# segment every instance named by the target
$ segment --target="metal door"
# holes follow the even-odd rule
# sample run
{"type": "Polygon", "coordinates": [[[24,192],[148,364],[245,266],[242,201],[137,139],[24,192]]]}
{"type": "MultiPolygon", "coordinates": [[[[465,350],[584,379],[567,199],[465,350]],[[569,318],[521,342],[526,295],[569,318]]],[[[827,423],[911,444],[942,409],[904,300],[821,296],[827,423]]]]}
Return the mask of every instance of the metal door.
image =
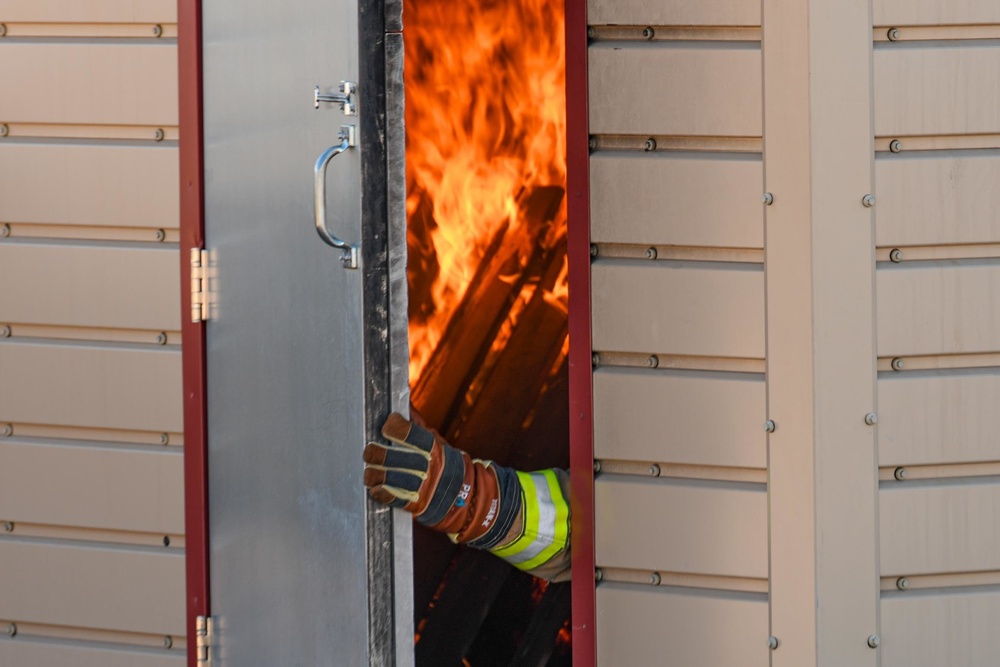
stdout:
{"type": "Polygon", "coordinates": [[[212,652],[216,665],[384,665],[409,663],[412,645],[409,521],[370,503],[363,490],[361,451],[389,410],[407,407],[404,183],[402,165],[402,52],[397,11],[353,0],[215,0],[203,4],[205,215],[209,307],[206,331],[208,447],[210,607],[215,630],[212,652]],[[330,246],[336,236],[357,249],[356,268],[351,268],[351,252],[330,246]],[[345,96],[340,82],[347,81],[347,103],[322,100],[345,96]],[[316,231],[326,225],[326,242],[316,231]]]}

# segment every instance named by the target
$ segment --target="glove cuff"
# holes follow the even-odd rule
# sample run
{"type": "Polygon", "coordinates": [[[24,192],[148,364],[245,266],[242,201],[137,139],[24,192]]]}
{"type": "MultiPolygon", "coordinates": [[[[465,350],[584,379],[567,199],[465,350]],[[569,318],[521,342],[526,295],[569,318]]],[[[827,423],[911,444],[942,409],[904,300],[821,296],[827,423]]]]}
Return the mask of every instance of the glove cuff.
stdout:
{"type": "Polygon", "coordinates": [[[480,549],[491,549],[501,542],[508,533],[516,518],[520,515],[522,506],[521,489],[516,473],[513,469],[502,467],[491,463],[487,465],[497,478],[498,491],[495,510],[491,507],[490,513],[495,512],[496,516],[492,517],[487,513],[484,523],[488,524],[492,519],[492,524],[484,534],[474,539],[464,542],[468,546],[480,549]]]}

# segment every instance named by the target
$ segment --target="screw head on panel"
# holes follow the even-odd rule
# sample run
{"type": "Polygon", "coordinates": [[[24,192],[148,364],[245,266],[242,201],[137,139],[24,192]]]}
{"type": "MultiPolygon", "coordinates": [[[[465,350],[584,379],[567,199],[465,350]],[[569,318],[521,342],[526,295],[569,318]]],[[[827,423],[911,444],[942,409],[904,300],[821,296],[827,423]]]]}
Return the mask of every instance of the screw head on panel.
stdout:
{"type": "Polygon", "coordinates": [[[763,194],[762,201],[764,204],[769,206],[773,204],[774,200],[773,194],[769,192],[763,194]]]}
{"type": "Polygon", "coordinates": [[[871,194],[867,194],[862,198],[862,202],[865,207],[868,208],[874,207],[875,203],[875,197],[871,194]]]}
{"type": "Polygon", "coordinates": [[[157,242],[161,242],[165,241],[166,237],[166,232],[162,229],[157,229],[154,236],[157,242]]]}
{"type": "Polygon", "coordinates": [[[903,255],[901,249],[894,249],[890,251],[889,258],[891,262],[896,263],[900,263],[903,259],[903,255]]]}
{"type": "Polygon", "coordinates": [[[891,366],[892,370],[897,371],[901,371],[904,367],[904,360],[901,358],[894,358],[891,362],[891,366]]]}
{"type": "Polygon", "coordinates": [[[171,636],[164,636],[162,642],[163,648],[170,649],[173,645],[173,641],[171,636]]]}
{"type": "Polygon", "coordinates": [[[889,150],[893,153],[898,153],[902,150],[902,146],[900,140],[892,140],[889,145],[889,150]]]}
{"type": "Polygon", "coordinates": [[[600,354],[596,352],[592,354],[592,366],[595,368],[599,367],[601,363],[600,354]]]}
{"type": "Polygon", "coordinates": [[[6,338],[11,337],[12,333],[12,328],[8,325],[3,325],[0,329],[0,338],[6,338]]]}
{"type": "Polygon", "coordinates": [[[0,431],[4,437],[8,437],[12,436],[14,430],[12,424],[9,423],[4,425],[0,431]]]}
{"type": "Polygon", "coordinates": [[[0,124],[0,137],[4,137],[8,135],[9,133],[9,126],[6,124],[0,124]]]}
{"type": "Polygon", "coordinates": [[[771,433],[775,432],[776,428],[776,424],[774,420],[770,420],[765,421],[764,425],[764,429],[767,433],[771,433]]]}
{"type": "Polygon", "coordinates": [[[0,228],[0,237],[9,237],[11,234],[11,230],[10,225],[5,223],[0,228]]]}
{"type": "Polygon", "coordinates": [[[894,478],[899,481],[905,481],[908,477],[908,470],[904,467],[897,467],[894,471],[894,478]]]}
{"type": "Polygon", "coordinates": [[[659,477],[661,473],[660,465],[654,463],[649,467],[648,471],[651,476],[655,477],[659,477]]]}
{"type": "Polygon", "coordinates": [[[164,332],[160,332],[157,336],[156,341],[158,345],[166,345],[168,341],[168,335],[164,332]]]}
{"type": "Polygon", "coordinates": [[[163,29],[161,25],[157,24],[158,25],[154,25],[152,29],[152,33],[154,37],[159,37],[163,34],[163,29]]]}
{"type": "Polygon", "coordinates": [[[887,32],[887,38],[891,41],[897,41],[900,36],[900,32],[898,28],[890,28],[887,32]]]}
{"type": "Polygon", "coordinates": [[[160,436],[159,441],[161,445],[168,445],[170,440],[169,435],[168,433],[162,433],[160,436]]]}
{"type": "Polygon", "coordinates": [[[12,522],[4,522],[4,531],[9,533],[13,532],[15,528],[15,524],[12,522]]]}
{"type": "Polygon", "coordinates": [[[0,37],[1,37],[5,36],[7,32],[7,28],[6,24],[0,23],[0,37]]]}
{"type": "Polygon", "coordinates": [[[867,643],[869,647],[873,649],[877,648],[880,644],[880,639],[877,634],[873,634],[868,637],[867,643]]]}
{"type": "Polygon", "coordinates": [[[587,27],[587,37],[593,40],[596,36],[596,32],[595,28],[591,27],[587,27]]]}
{"type": "Polygon", "coordinates": [[[776,636],[770,636],[768,639],[768,646],[770,650],[775,650],[779,647],[780,643],[776,636]]]}
{"type": "Polygon", "coordinates": [[[647,152],[655,151],[657,147],[657,143],[655,138],[649,138],[645,140],[644,146],[644,150],[647,152]]]}
{"type": "Polygon", "coordinates": [[[597,460],[595,460],[593,464],[593,467],[594,473],[600,473],[602,469],[602,465],[601,461],[597,460]]]}
{"type": "Polygon", "coordinates": [[[603,570],[600,568],[595,568],[595,581],[599,582],[603,580],[604,576],[603,570]]]}
{"type": "Polygon", "coordinates": [[[649,577],[649,583],[654,586],[660,585],[661,581],[661,575],[657,572],[652,572],[649,577]]]}
{"type": "Polygon", "coordinates": [[[590,255],[593,259],[594,258],[598,257],[599,253],[599,247],[595,244],[591,244],[590,247],[590,255]]]}
{"type": "Polygon", "coordinates": [[[171,542],[170,537],[166,535],[162,538],[162,543],[164,547],[169,547],[171,542]]]}
{"type": "Polygon", "coordinates": [[[864,420],[867,425],[873,425],[877,424],[878,420],[877,415],[873,412],[869,412],[871,413],[866,414],[864,420]]]}
{"type": "Polygon", "coordinates": [[[904,590],[908,589],[909,585],[908,579],[905,577],[899,577],[896,582],[896,587],[900,590],[904,590]]]}
{"type": "Polygon", "coordinates": [[[659,364],[659,360],[657,355],[650,355],[647,359],[646,365],[651,368],[657,368],[659,364]]]}
{"type": "Polygon", "coordinates": [[[645,255],[647,259],[654,260],[658,257],[658,252],[655,247],[650,247],[645,251],[645,255]]]}
{"type": "Polygon", "coordinates": [[[598,146],[598,142],[596,138],[592,137],[588,139],[588,146],[590,150],[596,150],[598,146]]]}
{"type": "Polygon", "coordinates": [[[655,36],[655,31],[653,27],[647,26],[642,31],[642,35],[645,39],[650,40],[655,36]]]}
{"type": "Polygon", "coordinates": [[[14,623],[9,623],[7,627],[7,634],[12,637],[17,635],[17,625],[14,623]]]}
{"type": "Polygon", "coordinates": [[[157,128],[154,133],[154,141],[158,142],[163,141],[165,137],[165,133],[163,129],[157,128]]]}

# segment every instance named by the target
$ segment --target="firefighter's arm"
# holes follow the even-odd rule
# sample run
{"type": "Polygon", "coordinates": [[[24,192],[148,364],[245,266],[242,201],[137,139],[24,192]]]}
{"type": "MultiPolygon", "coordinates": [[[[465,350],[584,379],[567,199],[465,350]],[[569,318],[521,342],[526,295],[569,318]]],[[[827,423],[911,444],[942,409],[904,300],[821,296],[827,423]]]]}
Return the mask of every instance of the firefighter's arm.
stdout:
{"type": "Polygon", "coordinates": [[[552,470],[525,473],[470,457],[466,452],[453,448],[436,434],[393,412],[383,427],[383,435],[393,444],[386,446],[371,442],[364,450],[365,470],[364,481],[373,500],[410,511],[420,523],[448,535],[455,542],[490,551],[522,570],[558,582],[569,578],[569,530],[568,477],[564,471],[552,470]]]}

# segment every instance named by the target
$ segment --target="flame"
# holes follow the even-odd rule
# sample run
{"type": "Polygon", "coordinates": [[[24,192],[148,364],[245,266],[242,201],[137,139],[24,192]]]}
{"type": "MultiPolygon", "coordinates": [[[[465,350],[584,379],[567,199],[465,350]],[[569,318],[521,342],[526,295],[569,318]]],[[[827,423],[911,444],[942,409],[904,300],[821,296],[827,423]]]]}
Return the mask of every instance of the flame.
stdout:
{"type": "MultiPolygon", "coordinates": [[[[548,0],[471,0],[457,4],[451,0],[405,0],[407,174],[410,265],[410,379],[414,386],[432,357],[486,254],[499,242],[517,248],[522,269],[537,243],[553,249],[566,237],[566,208],[562,201],[549,229],[539,236],[538,223],[526,213],[525,198],[542,186],[566,187],[564,5],[548,0]]],[[[523,288],[491,347],[503,347],[517,324],[517,316],[534,292],[534,284],[523,288]]],[[[567,295],[565,266],[553,286],[545,287],[545,301],[566,311],[567,295]]],[[[513,283],[518,276],[504,276],[513,283]]]]}

